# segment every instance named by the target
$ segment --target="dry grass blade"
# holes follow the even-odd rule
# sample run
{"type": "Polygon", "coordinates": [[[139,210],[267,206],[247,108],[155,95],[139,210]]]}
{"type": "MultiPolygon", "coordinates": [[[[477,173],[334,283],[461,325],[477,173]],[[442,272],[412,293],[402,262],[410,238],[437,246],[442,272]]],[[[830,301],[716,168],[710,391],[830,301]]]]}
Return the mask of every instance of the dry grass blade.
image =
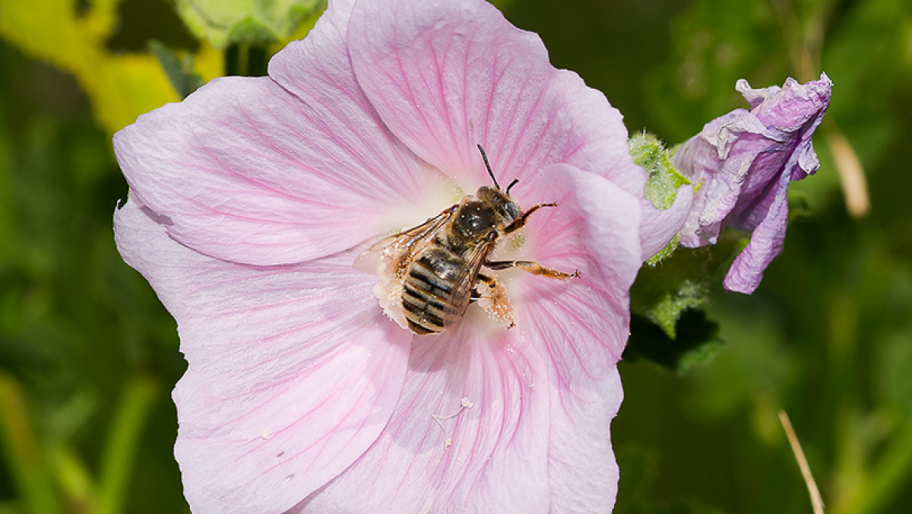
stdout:
{"type": "Polygon", "coordinates": [[[785,411],[780,410],[779,415],[781,423],[785,431],[791,447],[799,466],[809,492],[814,514],[824,514],[824,504],[821,496],[795,432],[785,411]]]}
{"type": "Polygon", "coordinates": [[[870,212],[870,202],[865,174],[861,163],[852,145],[839,129],[834,122],[824,122],[823,131],[836,165],[845,198],[847,210],[852,217],[857,218],[865,217],[870,212]]]}

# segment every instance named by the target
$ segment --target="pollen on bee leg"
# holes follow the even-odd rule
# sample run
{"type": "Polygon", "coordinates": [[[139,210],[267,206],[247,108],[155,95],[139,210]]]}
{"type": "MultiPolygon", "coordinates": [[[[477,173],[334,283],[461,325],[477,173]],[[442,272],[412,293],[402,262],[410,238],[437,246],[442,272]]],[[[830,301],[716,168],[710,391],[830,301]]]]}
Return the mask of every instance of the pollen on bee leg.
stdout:
{"type": "Polygon", "coordinates": [[[385,315],[395,322],[404,329],[408,329],[407,321],[401,300],[403,289],[402,285],[399,281],[392,279],[389,275],[378,273],[379,280],[373,287],[373,294],[379,301],[385,315]]]}
{"type": "Polygon", "coordinates": [[[514,311],[511,303],[505,288],[501,282],[491,277],[486,277],[480,287],[478,303],[487,314],[493,319],[509,328],[514,327],[514,311]]]}

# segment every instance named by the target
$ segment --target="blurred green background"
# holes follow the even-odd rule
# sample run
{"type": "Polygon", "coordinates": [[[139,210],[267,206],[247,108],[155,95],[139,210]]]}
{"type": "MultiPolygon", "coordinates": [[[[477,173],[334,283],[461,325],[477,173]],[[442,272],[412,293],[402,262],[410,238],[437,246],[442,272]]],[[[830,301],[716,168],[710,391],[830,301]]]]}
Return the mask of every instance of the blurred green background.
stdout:
{"type": "MultiPolygon", "coordinates": [[[[673,145],[698,132],[706,121],[745,104],[733,87],[743,77],[756,87],[782,83],[788,75],[806,80],[824,69],[834,82],[832,105],[814,143],[823,164],[817,175],[792,187],[793,218],[783,256],[771,265],[759,290],[751,297],[725,293],[717,283],[705,311],[720,324],[725,347],[714,359],[677,374],[646,361],[620,363],[626,398],[612,431],[621,471],[617,513],[811,513],[808,493],[776,414],[781,408],[789,413],[830,513],[906,513],[912,497],[912,181],[903,148],[912,140],[912,3],[905,0],[623,0],[514,0],[499,3],[513,24],[540,33],[556,66],[575,70],[620,109],[630,132],[648,130],[673,145]],[[842,133],[865,168],[871,211],[865,216],[848,213],[832,148],[842,133]]],[[[169,391],[186,367],[178,351],[175,325],[140,275],[123,264],[114,248],[110,217],[128,190],[111,153],[110,134],[140,113],[176,99],[157,61],[144,51],[151,38],[174,50],[182,66],[209,80],[226,65],[220,52],[194,38],[165,0],[1,0],[0,5],[0,439],[0,513],[187,513],[171,448],[177,431],[169,391]]]]}

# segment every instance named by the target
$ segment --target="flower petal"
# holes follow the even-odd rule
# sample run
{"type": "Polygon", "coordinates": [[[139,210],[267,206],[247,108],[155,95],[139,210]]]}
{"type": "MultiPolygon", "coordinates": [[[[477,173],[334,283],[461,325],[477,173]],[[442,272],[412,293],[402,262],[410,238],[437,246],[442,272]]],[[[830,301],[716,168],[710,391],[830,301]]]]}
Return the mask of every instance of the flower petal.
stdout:
{"type": "Polygon", "coordinates": [[[643,212],[643,217],[640,229],[642,250],[643,251],[642,260],[646,261],[663,249],[683,227],[694,204],[693,185],[684,185],[677,190],[675,200],[669,208],[664,210],[657,208],[647,200],[641,201],[643,212]]]}
{"type": "MultiPolygon", "coordinates": [[[[357,180],[365,190],[381,199],[383,208],[371,214],[384,220],[395,217],[392,222],[383,221],[384,231],[405,226],[413,226],[427,217],[427,212],[437,212],[454,201],[455,186],[445,180],[440,171],[420,159],[391,133],[358,83],[351,64],[347,42],[348,21],[354,0],[332,0],[315,27],[305,39],[291,43],[269,61],[269,74],[277,83],[300,99],[311,109],[328,134],[340,140],[339,144],[352,158],[341,167],[353,169],[358,175],[357,180]]],[[[325,158],[318,153],[307,158],[323,163],[325,158]]],[[[334,170],[341,164],[329,161],[329,169],[334,170]]]]}
{"type": "Polygon", "coordinates": [[[567,378],[585,368],[593,375],[600,375],[619,360],[628,336],[629,314],[629,290],[640,268],[642,253],[639,230],[641,219],[639,200],[603,177],[562,163],[545,168],[542,180],[531,189],[519,191],[526,202],[558,202],[557,207],[538,212],[530,217],[525,229],[523,253],[510,257],[536,260],[545,266],[566,271],[581,270],[581,278],[568,281],[551,280],[515,270],[507,290],[517,289],[518,326],[525,322],[537,333],[543,334],[545,345],[565,341],[569,346],[561,348],[555,346],[548,349],[555,361],[569,363],[559,371],[567,378]]]}
{"type": "Polygon", "coordinates": [[[566,271],[581,269],[582,279],[563,282],[527,274],[517,269],[499,274],[514,301],[517,314],[516,326],[545,359],[550,394],[549,466],[550,512],[610,512],[617,490],[617,468],[610,441],[610,421],[616,414],[623,395],[616,368],[629,334],[629,289],[641,264],[640,230],[640,200],[598,175],[560,164],[545,168],[541,180],[531,186],[518,186],[516,196],[526,204],[557,201],[557,207],[541,211],[530,218],[523,234],[524,245],[508,257],[536,260],[546,266],[566,271]]]}
{"type": "Polygon", "coordinates": [[[629,192],[642,196],[646,172],[633,164],[627,149],[627,132],[620,115],[598,91],[588,88],[576,73],[553,69],[539,36],[513,27],[493,6],[480,0],[386,0],[355,3],[349,26],[349,46],[353,66],[362,88],[390,130],[420,157],[449,175],[457,177],[467,191],[490,182],[475,144],[483,144],[500,184],[507,184],[517,177],[524,179],[548,164],[562,162],[605,176],[629,192]]]}
{"type": "Polygon", "coordinates": [[[576,514],[611,513],[616,498],[619,476],[618,466],[613,452],[610,435],[610,422],[618,412],[623,396],[620,378],[616,366],[594,381],[574,381],[552,398],[550,420],[551,425],[549,455],[549,464],[552,508],[550,512],[554,514],[576,514]]]}
{"type": "Polygon", "coordinates": [[[475,329],[485,322],[479,309],[471,309],[455,336],[442,335],[416,339],[409,364],[409,372],[397,410],[376,443],[347,471],[291,512],[362,512],[368,504],[371,512],[433,512],[437,513],[498,512],[548,513],[549,509],[548,471],[547,467],[549,386],[540,356],[522,342],[518,332],[498,327],[496,336],[475,329]]]}
{"type": "Polygon", "coordinates": [[[171,104],[143,116],[114,136],[116,155],[135,196],[156,213],[170,218],[168,233],[178,241],[202,253],[225,260],[261,265],[287,264],[322,257],[351,247],[404,222],[392,218],[393,206],[421,204],[428,196],[448,194],[440,184],[438,172],[421,162],[383,127],[357,87],[345,50],[344,33],[338,33],[331,16],[324,16],[308,37],[276,55],[271,70],[283,80],[290,61],[308,73],[293,76],[295,90],[285,81],[280,85],[268,77],[253,79],[233,77],[215,80],[180,103],[171,104]]]}
{"type": "Polygon", "coordinates": [[[728,290],[748,294],[753,293],[759,285],[766,267],[777,257],[781,254],[783,248],[788,217],[788,209],[787,192],[791,179],[789,174],[783,174],[779,179],[779,183],[771,205],[762,211],[766,216],[756,227],[751,235],[750,242],[738,256],[727,273],[723,282],[724,287],[728,290]]]}
{"type": "Polygon", "coordinates": [[[507,249],[505,258],[533,258],[545,265],[569,271],[578,266],[583,270],[583,280],[557,281],[515,270],[499,273],[516,305],[517,325],[512,331],[487,320],[481,310],[471,306],[458,334],[416,339],[400,407],[375,445],[350,469],[292,512],[356,512],[362,504],[383,512],[578,512],[610,510],[616,491],[617,470],[607,433],[622,396],[615,366],[628,336],[629,320],[627,292],[641,263],[639,200],[602,177],[561,164],[547,168],[540,181],[519,185],[515,196],[527,204],[557,200],[559,207],[543,210],[529,218],[520,249],[507,249]],[[574,434],[573,427],[579,423],[587,433],[586,439],[574,434]],[[581,470],[589,475],[575,484],[581,470]]]}
{"type": "MultiPolygon", "coordinates": [[[[681,235],[682,244],[689,247],[696,247],[715,243],[726,219],[735,208],[743,193],[746,198],[747,181],[751,184],[766,184],[779,168],[761,168],[754,165],[758,153],[764,149],[779,147],[782,143],[784,135],[773,128],[767,128],[749,110],[737,109],[708,123],[700,134],[686,142],[673,156],[674,165],[693,182],[701,185],[693,209],[681,235]],[[753,169],[758,171],[748,178],[753,169]],[[759,144],[767,145],[759,149],[759,144]]],[[[782,159],[781,152],[770,152],[771,159],[782,159]]]]}
{"type": "Polygon", "coordinates": [[[127,262],[145,275],[178,323],[183,352],[190,366],[174,390],[180,426],[175,452],[182,471],[187,499],[195,512],[283,512],[342,472],[372,444],[387,422],[397,402],[405,376],[411,335],[382,317],[370,292],[374,280],[351,270],[352,252],[298,266],[256,267],[220,261],[198,254],[168,237],[166,223],[133,198],[115,214],[115,232],[119,250],[127,262]]]}
{"type": "Polygon", "coordinates": [[[517,325],[545,357],[551,391],[550,416],[549,476],[551,491],[551,512],[572,513],[610,512],[617,492],[618,471],[610,440],[610,422],[617,413],[623,396],[616,367],[629,335],[629,289],[640,267],[643,253],[640,247],[640,200],[604,178],[566,165],[552,165],[545,169],[545,179],[526,196],[535,201],[557,201],[558,206],[531,220],[525,231],[526,243],[535,259],[546,265],[566,270],[576,266],[582,273],[581,279],[563,282],[530,276],[515,281],[509,289],[523,299],[517,303],[517,325]]]}
{"type": "Polygon", "coordinates": [[[753,233],[749,244],[736,260],[726,276],[724,284],[727,289],[750,294],[758,286],[765,268],[782,250],[787,221],[787,191],[790,181],[802,179],[815,172],[820,164],[812,145],[812,135],[822,121],[831,97],[832,81],[823,73],[820,79],[802,85],[789,77],[781,89],[777,86],[761,89],[752,89],[745,80],[738,81],[736,88],[752,106],[751,110],[737,109],[706,124],[702,132],[685,143],[672,159],[676,168],[701,186],[690,215],[680,234],[680,241],[684,246],[695,247],[716,243],[721,230],[728,226],[753,233]]]}
{"type": "Polygon", "coordinates": [[[701,133],[688,141],[672,158],[676,167],[696,183],[703,182],[691,216],[682,234],[682,243],[693,247],[714,243],[722,227],[730,225],[743,230],[751,230],[768,217],[766,212],[779,188],[779,177],[784,173],[795,181],[815,172],[819,164],[811,143],[811,136],[821,121],[829,102],[832,84],[824,73],[820,80],[801,85],[789,77],[782,89],[776,86],[756,90],[750,88],[746,81],[740,80],[736,87],[752,105],[752,110],[737,109],[706,124],[701,133]]]}

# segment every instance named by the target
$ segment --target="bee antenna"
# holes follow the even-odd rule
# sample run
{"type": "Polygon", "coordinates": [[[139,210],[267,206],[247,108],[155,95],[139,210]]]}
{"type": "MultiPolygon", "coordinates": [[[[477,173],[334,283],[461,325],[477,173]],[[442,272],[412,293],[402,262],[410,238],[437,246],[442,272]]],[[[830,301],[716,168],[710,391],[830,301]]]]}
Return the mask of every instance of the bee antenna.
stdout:
{"type": "Polygon", "coordinates": [[[509,184],[506,190],[506,194],[509,195],[510,191],[519,181],[518,177],[509,184]]]}
{"type": "Polygon", "coordinates": [[[493,173],[491,168],[487,157],[485,152],[483,148],[479,143],[477,146],[480,151],[482,156],[488,172],[494,183],[496,188],[499,190],[501,189],[493,173]]]}

